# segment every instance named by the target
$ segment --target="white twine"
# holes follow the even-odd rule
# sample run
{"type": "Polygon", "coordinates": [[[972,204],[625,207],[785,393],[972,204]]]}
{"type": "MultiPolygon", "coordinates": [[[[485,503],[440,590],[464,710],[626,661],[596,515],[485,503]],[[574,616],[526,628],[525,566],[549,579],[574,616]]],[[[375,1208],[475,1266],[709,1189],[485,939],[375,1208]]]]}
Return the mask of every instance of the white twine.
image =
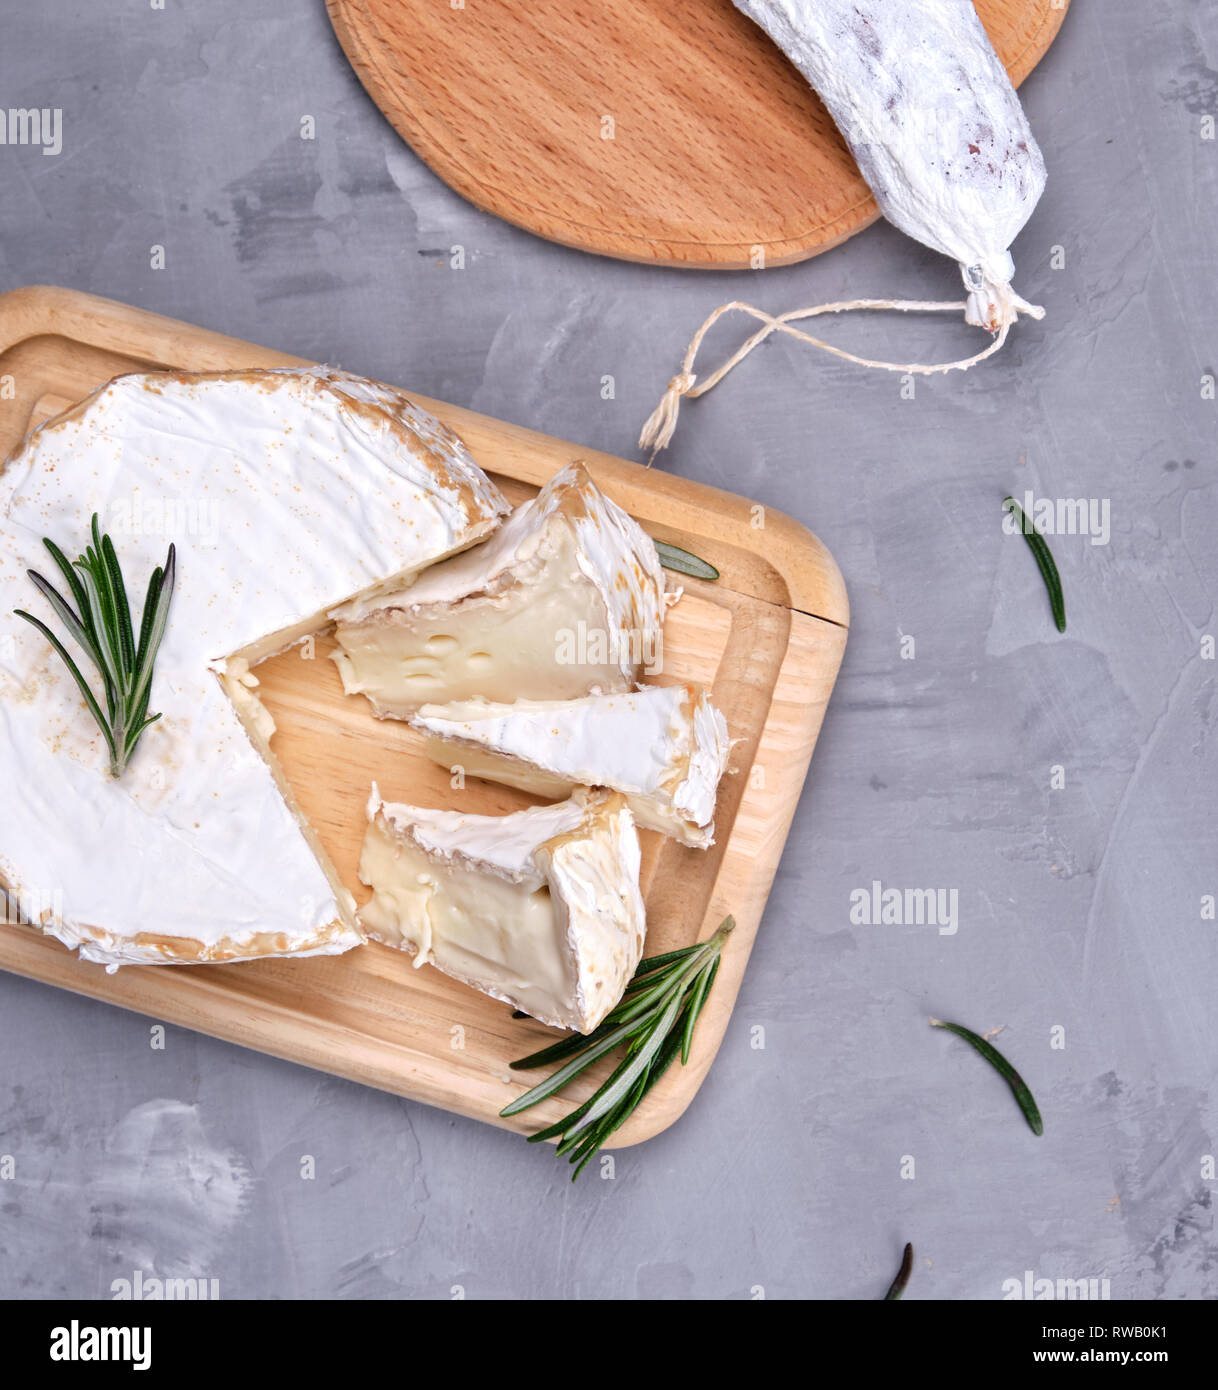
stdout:
{"type": "Polygon", "coordinates": [[[675,429],[682,397],[697,398],[711,389],[773,332],[781,332],[859,366],[910,374],[928,375],[966,369],[997,353],[1005,343],[1010,327],[1021,312],[1040,320],[1045,310],[1029,304],[1004,285],[1005,293],[990,302],[990,312],[998,308],[998,322],[990,325],[995,339],[987,348],[968,358],[941,364],[895,363],[864,358],[816,338],[790,325],[797,320],[858,310],[914,312],[963,312],[972,321],[977,310],[971,294],[969,302],[915,301],[884,299],[860,299],[824,304],[773,316],[747,303],[736,301],[720,306],[706,319],[689,344],[679,373],[671,379],[661,401],[644,424],[639,441],[640,449],[650,449],[649,467],[658,452],[670,443],[675,429]],[[725,362],[701,382],[694,373],[693,366],[704,337],[721,316],[734,310],[746,313],[764,324],[725,362]]]}

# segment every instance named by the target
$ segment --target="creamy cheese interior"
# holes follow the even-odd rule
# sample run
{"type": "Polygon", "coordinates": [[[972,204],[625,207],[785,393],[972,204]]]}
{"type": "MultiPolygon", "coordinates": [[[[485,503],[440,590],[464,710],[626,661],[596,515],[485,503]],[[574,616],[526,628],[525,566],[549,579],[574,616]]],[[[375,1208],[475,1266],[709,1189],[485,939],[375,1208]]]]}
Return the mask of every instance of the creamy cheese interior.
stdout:
{"type": "Polygon", "coordinates": [[[373,898],[359,913],[366,932],[373,939],[415,951],[414,965],[431,964],[467,984],[510,1002],[531,1015],[547,1018],[564,1017],[574,1009],[576,984],[571,956],[565,945],[565,924],[555,910],[547,884],[535,874],[517,882],[458,862],[443,862],[391,834],[380,820],[370,823],[361,858],[360,877],[374,888],[373,898]]]}
{"type": "MultiPolygon", "coordinates": [[[[570,796],[577,783],[555,775],[524,761],[469,744],[432,736],[425,740],[425,750],[428,757],[451,770],[460,768],[466,777],[482,778],[551,800],[562,800],[570,796]]],[[[633,804],[631,808],[640,824],[644,824],[633,804]]]]}
{"type": "MultiPolygon", "coordinates": [[[[339,624],[338,634],[343,650],[334,654],[347,692],[367,694],[381,716],[407,717],[422,704],[466,699],[478,695],[505,703],[520,698],[574,698],[595,690],[627,690],[620,659],[621,639],[613,630],[599,590],[581,571],[571,530],[556,525],[538,552],[514,570],[511,583],[497,592],[475,593],[451,603],[417,603],[417,607],[376,610],[361,622],[339,624]]],[[[413,588],[402,595],[403,604],[415,596],[413,588]]]]}
{"type": "MultiPolygon", "coordinates": [[[[563,780],[544,770],[517,758],[492,752],[469,744],[429,737],[426,742],[426,755],[449,769],[460,767],[466,776],[480,778],[549,799],[560,800],[568,797],[579,783],[563,780]]],[[[623,790],[625,798],[638,825],[700,847],[707,843],[707,837],[674,810],[671,804],[662,802],[653,795],[623,790]]]]}
{"type": "Polygon", "coordinates": [[[641,956],[646,914],[639,883],[641,858],[636,828],[625,800],[617,793],[579,789],[566,801],[498,816],[430,809],[383,801],[374,785],[359,875],[374,895],[358,915],[361,925],[372,938],[414,952],[417,958],[552,1025],[590,1032],[620,997],[641,956]]]}
{"type": "Polygon", "coordinates": [[[367,694],[381,716],[407,717],[423,704],[481,697],[504,703],[519,699],[573,699],[590,693],[630,691],[644,673],[659,669],[666,584],[653,542],[624,510],[599,490],[584,466],[575,462],[554,476],[535,497],[519,506],[488,541],[425,570],[409,585],[376,601],[348,603],[333,611],[340,650],[335,656],[347,692],[367,694]]]}

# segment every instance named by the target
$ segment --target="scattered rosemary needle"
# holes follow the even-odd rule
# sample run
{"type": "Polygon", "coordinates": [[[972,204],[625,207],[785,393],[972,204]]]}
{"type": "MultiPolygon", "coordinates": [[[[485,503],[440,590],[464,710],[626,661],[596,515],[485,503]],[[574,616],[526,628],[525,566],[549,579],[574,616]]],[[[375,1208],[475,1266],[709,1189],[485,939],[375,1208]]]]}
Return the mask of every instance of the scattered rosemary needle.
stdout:
{"type": "Polygon", "coordinates": [[[1063,593],[1059,572],[1046,541],[1013,497],[1009,496],[1004,499],[1003,507],[1015,517],[1026,540],[1036,559],[1047,589],[1056,626],[1059,632],[1066,632],[1066,619],[1063,593]]]}
{"type": "Polygon", "coordinates": [[[885,1301],[893,1301],[901,1299],[912,1273],[914,1254],[912,1243],[906,1243],[900,1267],[885,1296],[885,1301]]]}
{"type": "Polygon", "coordinates": [[[711,581],[719,579],[720,573],[714,566],[687,551],[660,541],[653,541],[661,564],[665,568],[690,576],[711,581]]]}
{"type": "Polygon", "coordinates": [[[930,1026],[950,1031],[968,1042],[1002,1075],[1010,1087],[1033,1133],[1038,1136],[1043,1135],[1043,1122],[1034,1098],[1023,1079],[998,1050],[984,1038],[960,1025],[931,1018],[930,1026]]]}
{"type": "Polygon", "coordinates": [[[13,612],[42,632],[66,664],[106,742],[111,777],[121,777],[144,730],[162,716],[147,713],[154,664],[167,624],[176,571],[175,547],[170,544],[165,565],[154,570],[148,586],[137,640],[121,568],[110,536],[101,534],[96,512],[91,523],[92,543],[73,564],[49,538],[42,542],[64,576],[76,609],[37,571],[27,570],[28,576],[99,672],[104,688],[105,712],[64,644],[43,621],[20,609],[13,612]]]}
{"type": "Polygon", "coordinates": [[[684,1065],[688,1060],[695,1025],[717,973],[723,944],[736,923],[729,915],[708,941],[641,961],[620,1002],[591,1034],[571,1036],[509,1065],[515,1070],[531,1070],[557,1062],[564,1063],[551,1076],[500,1110],[501,1117],[513,1116],[562,1090],[575,1076],[624,1043],[627,1049],[617,1068],[588,1099],[555,1124],[529,1136],[529,1142],[558,1139],[557,1152],[575,1165],[572,1182],[609,1137],[625,1121],[678,1056],[684,1065]]]}

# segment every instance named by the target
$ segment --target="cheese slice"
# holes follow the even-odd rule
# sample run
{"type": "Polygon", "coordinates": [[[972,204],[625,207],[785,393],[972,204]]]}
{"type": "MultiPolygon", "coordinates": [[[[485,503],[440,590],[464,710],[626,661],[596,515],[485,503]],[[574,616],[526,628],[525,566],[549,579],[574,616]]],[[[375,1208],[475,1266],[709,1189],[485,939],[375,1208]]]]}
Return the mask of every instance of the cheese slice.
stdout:
{"type": "Polygon", "coordinates": [[[615,793],[581,791],[560,804],[531,808],[503,816],[474,815],[384,802],[374,785],[359,873],[374,895],[358,914],[368,937],[414,954],[416,967],[427,964],[546,1023],[586,1033],[592,1031],[618,1001],[641,958],[646,916],[639,887],[640,848],[626,799],[615,793]]]}
{"type": "Polygon", "coordinates": [[[368,695],[378,715],[405,718],[424,703],[482,696],[493,700],[572,698],[593,692],[631,689],[643,673],[660,669],[665,582],[653,543],[628,514],[601,493],[581,464],[573,464],[554,477],[535,498],[518,507],[489,542],[428,570],[402,592],[348,605],[335,613],[340,651],[335,654],[346,691],[368,695]]]}
{"type": "Polygon", "coordinates": [[[427,754],[443,765],[548,798],[562,799],[578,785],[609,787],[624,794],[639,825],[665,833],[687,845],[705,848],[713,843],[713,819],[718,786],[731,751],[726,722],[700,686],[648,686],[634,692],[596,696],[565,702],[523,700],[510,704],[473,701],[424,706],[409,722],[427,738],[427,754]]]}
{"type": "MultiPolygon", "coordinates": [[[[122,376],[37,430],[7,463],[0,480],[0,880],[24,915],[88,959],[108,964],[219,961],[274,955],[336,954],[361,942],[353,903],[297,812],[269,747],[274,724],[256,696],[255,662],[326,624],[326,610],[363,593],[398,587],[418,570],[485,537],[509,507],[453,434],[396,390],[335,371],[320,369],[122,376]],[[151,708],[163,717],[148,729],[122,778],[109,777],[103,741],[64,665],[42,635],[11,612],[20,607],[57,623],[25,574],[32,566],[60,587],[63,580],[41,543],[46,535],[72,557],[84,549],[93,512],[114,541],[137,610],[150,574],[176,543],[177,582],[151,688],[151,708]]],[[[75,652],[82,669],[98,684],[86,657],[75,652]]]]}

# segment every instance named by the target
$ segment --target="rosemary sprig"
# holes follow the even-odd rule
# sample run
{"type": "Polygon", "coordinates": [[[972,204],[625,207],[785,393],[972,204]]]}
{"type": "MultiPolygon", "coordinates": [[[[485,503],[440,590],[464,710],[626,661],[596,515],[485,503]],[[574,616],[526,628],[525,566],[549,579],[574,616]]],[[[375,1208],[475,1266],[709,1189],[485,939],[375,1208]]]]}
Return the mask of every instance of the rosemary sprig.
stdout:
{"type": "Polygon", "coordinates": [[[712,565],[687,551],[660,541],[653,541],[662,566],[689,576],[712,581],[720,577],[719,571],[712,565]]]}
{"type": "Polygon", "coordinates": [[[92,543],[73,564],[52,540],[44,539],[44,545],[64,577],[76,608],[49,581],[32,569],[26,573],[73,638],[89,657],[102,680],[105,711],[71,655],[47,624],[22,609],[13,612],[42,632],[65,663],[106,741],[111,777],[121,777],[144,730],[162,716],[147,713],[155,661],[167,624],[176,571],[175,546],[170,544],[165,565],[154,570],[148,586],[137,639],[122,572],[111,537],[101,534],[96,512],[91,521],[92,543]]]}
{"type": "Polygon", "coordinates": [[[1033,1133],[1038,1136],[1043,1135],[1043,1121],[1033,1096],[1020,1075],[997,1049],[985,1039],[968,1029],[960,1025],[931,1018],[930,1023],[932,1027],[941,1028],[953,1033],[970,1043],[1007,1081],[1033,1133]]]}
{"type": "Polygon", "coordinates": [[[1009,496],[1004,499],[1003,508],[1015,517],[1028,545],[1035,557],[1047,589],[1056,626],[1059,632],[1066,632],[1066,621],[1064,598],[1060,577],[1057,567],[1046,541],[1013,497],[1009,496]]]}
{"type": "Polygon", "coordinates": [[[729,915],[706,942],[641,961],[621,1000],[591,1034],[571,1036],[511,1064],[513,1070],[531,1070],[561,1061],[559,1069],[501,1110],[503,1118],[518,1114],[559,1091],[599,1059],[625,1045],[625,1053],[615,1070],[587,1100],[554,1124],[528,1137],[530,1142],[558,1139],[557,1152],[574,1164],[573,1181],[610,1136],[630,1115],[679,1055],[683,1066],[688,1060],[694,1029],[717,972],[723,944],[736,923],[729,915]]]}
{"type": "Polygon", "coordinates": [[[904,1248],[903,1257],[900,1267],[885,1296],[885,1301],[893,1301],[900,1300],[907,1286],[913,1267],[914,1253],[912,1243],[907,1243],[904,1248]]]}

